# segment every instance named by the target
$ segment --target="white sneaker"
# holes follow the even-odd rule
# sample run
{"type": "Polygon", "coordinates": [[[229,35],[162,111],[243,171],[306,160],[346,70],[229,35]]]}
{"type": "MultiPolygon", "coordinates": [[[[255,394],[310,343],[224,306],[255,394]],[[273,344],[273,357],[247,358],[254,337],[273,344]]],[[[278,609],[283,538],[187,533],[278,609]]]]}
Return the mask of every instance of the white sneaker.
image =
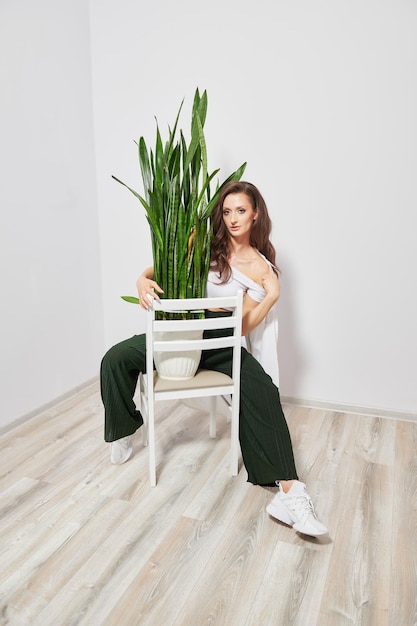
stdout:
{"type": "Polygon", "coordinates": [[[329,533],[327,528],[322,524],[317,519],[311,499],[307,492],[305,484],[299,481],[295,481],[288,493],[284,493],[280,485],[278,492],[272,501],[267,507],[267,512],[273,517],[291,526],[301,533],[315,537],[329,533]]]}
{"type": "Polygon", "coordinates": [[[132,449],[131,436],[127,436],[112,442],[111,443],[110,459],[112,464],[122,464],[126,462],[130,457],[132,453],[132,449]]]}

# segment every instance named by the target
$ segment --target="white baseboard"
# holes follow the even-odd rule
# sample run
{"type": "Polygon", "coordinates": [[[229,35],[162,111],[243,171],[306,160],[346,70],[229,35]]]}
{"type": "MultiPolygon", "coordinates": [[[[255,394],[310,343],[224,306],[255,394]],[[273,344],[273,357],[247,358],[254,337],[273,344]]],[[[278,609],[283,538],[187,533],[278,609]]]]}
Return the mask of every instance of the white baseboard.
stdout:
{"type": "Polygon", "coordinates": [[[311,400],[286,396],[281,396],[281,403],[286,404],[326,410],[355,414],[400,420],[415,422],[417,422],[417,412],[409,412],[392,409],[384,409],[375,407],[354,405],[317,400],[311,400]]]}
{"type": "MultiPolygon", "coordinates": [[[[320,400],[315,400],[298,398],[287,396],[281,396],[281,402],[285,404],[325,410],[385,418],[415,422],[417,422],[417,412],[409,412],[392,409],[383,409],[375,407],[337,403],[320,400]]],[[[97,383],[99,377],[94,377],[44,405],[29,413],[0,428],[0,436],[28,421],[37,415],[64,401],[92,385],[97,383]]],[[[204,408],[200,403],[198,408],[204,408]]]]}
{"type": "Polygon", "coordinates": [[[97,376],[79,385],[65,393],[57,397],[49,402],[13,421],[0,428],[0,436],[23,424],[38,415],[63,402],[69,398],[84,390],[98,381],[98,376],[97,376]]]}

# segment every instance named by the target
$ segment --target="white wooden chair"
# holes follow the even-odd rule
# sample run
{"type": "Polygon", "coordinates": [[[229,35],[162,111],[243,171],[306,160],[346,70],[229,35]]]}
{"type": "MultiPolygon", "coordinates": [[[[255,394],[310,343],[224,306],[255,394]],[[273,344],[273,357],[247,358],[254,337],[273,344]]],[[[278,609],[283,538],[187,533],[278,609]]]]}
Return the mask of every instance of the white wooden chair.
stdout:
{"type": "Polygon", "coordinates": [[[241,355],[242,291],[236,295],[222,298],[167,299],[154,300],[153,305],[147,312],[147,322],[146,343],[147,375],[140,376],[140,388],[141,410],[144,421],[143,434],[144,444],[149,443],[149,473],[151,486],[156,486],[155,425],[155,402],[163,400],[173,400],[187,398],[210,397],[210,437],[216,438],[216,396],[231,395],[231,472],[234,477],[238,475],[240,373],[241,355]],[[174,380],[160,377],[153,369],[155,352],[199,350],[209,350],[230,347],[233,349],[232,377],[219,372],[199,369],[193,378],[184,380],[174,380]],[[203,309],[232,309],[232,315],[189,320],[155,320],[155,311],[177,312],[182,311],[194,311],[203,309]],[[174,338],[174,334],[192,330],[202,330],[231,329],[232,335],[223,337],[194,339],[188,340],[174,338]],[[154,334],[169,331],[170,340],[161,340],[154,334]]]}

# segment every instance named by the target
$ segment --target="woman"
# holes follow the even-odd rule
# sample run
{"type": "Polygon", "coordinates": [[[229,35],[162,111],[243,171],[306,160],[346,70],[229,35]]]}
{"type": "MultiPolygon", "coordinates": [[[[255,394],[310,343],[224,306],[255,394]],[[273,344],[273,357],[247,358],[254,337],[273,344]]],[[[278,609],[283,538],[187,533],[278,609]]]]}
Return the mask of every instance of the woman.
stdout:
{"type": "MultiPolygon", "coordinates": [[[[278,271],[275,265],[275,251],[270,239],[271,223],[265,202],[257,188],[248,182],[231,182],[224,187],[212,214],[213,234],[211,266],[207,287],[207,296],[235,293],[237,289],[244,289],[242,333],[264,366],[246,349],[242,350],[239,436],[243,460],[248,474],[248,481],[254,484],[278,486],[278,492],[266,509],[270,515],[307,535],[318,536],[327,533],[327,529],[318,521],[310,498],[303,483],[298,480],[288,428],[281,406],[277,383],[277,366],[276,341],[272,348],[268,337],[276,331],[276,306],[280,293],[278,271]],[[275,358],[271,360],[271,351],[275,358]]],[[[132,453],[131,436],[143,423],[142,416],[135,406],[133,399],[139,372],[145,370],[145,335],[140,335],[124,341],[111,348],[103,359],[101,370],[101,385],[103,402],[105,407],[105,440],[111,442],[111,462],[118,464],[126,462],[132,453]]],[[[152,298],[163,292],[153,278],[153,268],[148,268],[136,281],[142,308],[147,309],[152,298]]],[[[201,362],[202,367],[231,374],[230,350],[203,351],[201,362]]],[[[215,315],[226,314],[219,311],[208,314],[215,315]]]]}

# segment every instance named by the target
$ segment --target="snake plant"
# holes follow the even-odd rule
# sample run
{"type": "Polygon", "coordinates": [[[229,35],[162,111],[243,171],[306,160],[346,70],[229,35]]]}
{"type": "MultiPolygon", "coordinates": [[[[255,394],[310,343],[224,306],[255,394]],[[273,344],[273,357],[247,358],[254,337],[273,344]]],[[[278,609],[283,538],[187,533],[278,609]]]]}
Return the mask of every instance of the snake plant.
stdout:
{"type": "MultiPolygon", "coordinates": [[[[219,168],[208,173],[207,149],[204,131],[208,100],[206,90],[200,95],[198,88],[194,97],[191,119],[191,136],[188,145],[182,130],[178,130],[178,124],[184,100],[180,105],[173,127],[168,127],[168,138],[164,143],[157,122],[155,148],[150,150],[142,136],[137,143],[139,160],[144,192],[143,196],[114,176],[115,180],[129,189],[144,207],[150,228],[154,268],[154,279],[164,291],[163,298],[187,298],[204,297],[210,261],[211,230],[210,215],[221,189],[226,182],[240,179],[246,167],[245,162],[212,192],[211,186],[219,168]]],[[[138,300],[125,295],[124,300],[133,302],[138,300]]]]}

